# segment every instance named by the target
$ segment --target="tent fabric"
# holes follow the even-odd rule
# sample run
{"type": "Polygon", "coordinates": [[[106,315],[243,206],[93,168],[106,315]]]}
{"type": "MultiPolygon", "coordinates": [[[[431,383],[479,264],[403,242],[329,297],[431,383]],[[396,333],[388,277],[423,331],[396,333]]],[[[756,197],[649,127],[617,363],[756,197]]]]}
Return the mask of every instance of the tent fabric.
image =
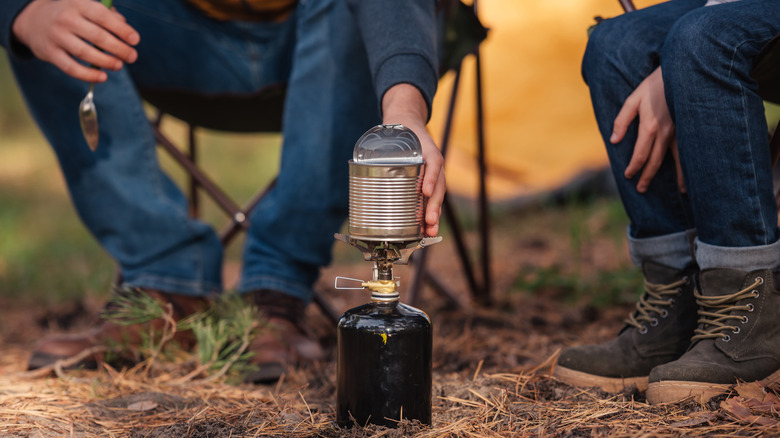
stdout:
{"type": "MultiPolygon", "coordinates": [[[[480,57],[482,69],[488,192],[491,202],[505,202],[558,188],[582,174],[607,166],[607,156],[596,125],[587,88],[580,75],[580,64],[587,40],[587,29],[595,23],[594,16],[612,16],[623,13],[617,0],[547,0],[543,2],[519,2],[515,0],[490,0],[477,3],[480,20],[490,30],[480,49],[480,57]]],[[[448,190],[455,195],[472,198],[477,196],[478,171],[476,165],[477,137],[475,120],[476,116],[475,64],[472,56],[464,62],[446,166],[448,190]]],[[[441,140],[454,77],[450,74],[442,79],[434,104],[429,130],[437,141],[441,140]]],[[[649,5],[651,1],[637,1],[637,8],[649,5]]]]}

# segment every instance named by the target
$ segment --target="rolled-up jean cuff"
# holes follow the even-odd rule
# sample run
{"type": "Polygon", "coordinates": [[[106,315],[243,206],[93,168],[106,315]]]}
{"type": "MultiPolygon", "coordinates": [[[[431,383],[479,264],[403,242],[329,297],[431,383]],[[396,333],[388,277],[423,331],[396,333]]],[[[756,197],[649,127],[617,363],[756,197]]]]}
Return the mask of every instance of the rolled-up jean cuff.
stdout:
{"type": "Polygon", "coordinates": [[[645,262],[650,261],[675,269],[682,270],[693,264],[693,259],[689,237],[694,231],[690,230],[661,236],[646,238],[634,238],[629,235],[628,240],[629,252],[632,262],[641,268],[645,262]]]}
{"type": "Polygon", "coordinates": [[[774,269],[780,266],[780,240],[767,245],[744,247],[726,247],[711,245],[696,239],[695,244],[695,252],[697,261],[701,270],[716,268],[726,268],[749,272],[761,269],[774,269]]]}

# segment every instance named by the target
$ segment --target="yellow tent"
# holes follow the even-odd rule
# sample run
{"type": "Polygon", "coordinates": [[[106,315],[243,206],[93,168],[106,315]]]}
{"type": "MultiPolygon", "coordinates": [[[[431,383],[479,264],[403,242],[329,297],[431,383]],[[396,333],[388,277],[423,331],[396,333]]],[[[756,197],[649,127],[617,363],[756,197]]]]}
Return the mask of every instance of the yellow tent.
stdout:
{"type": "MultiPolygon", "coordinates": [[[[617,0],[479,0],[478,10],[482,23],[491,30],[480,49],[483,83],[488,194],[491,201],[504,201],[558,187],[586,169],[604,167],[608,161],[597,129],[590,102],[588,90],[580,75],[580,63],[587,39],[587,28],[594,23],[594,15],[613,16],[623,12],[617,0]]],[[[475,102],[475,73],[473,57],[469,57],[464,64],[446,167],[448,189],[455,194],[472,197],[477,193],[475,102]]],[[[440,141],[453,81],[453,77],[445,77],[440,84],[429,129],[434,137],[440,141]]],[[[637,7],[647,6],[650,2],[639,0],[637,7]]]]}

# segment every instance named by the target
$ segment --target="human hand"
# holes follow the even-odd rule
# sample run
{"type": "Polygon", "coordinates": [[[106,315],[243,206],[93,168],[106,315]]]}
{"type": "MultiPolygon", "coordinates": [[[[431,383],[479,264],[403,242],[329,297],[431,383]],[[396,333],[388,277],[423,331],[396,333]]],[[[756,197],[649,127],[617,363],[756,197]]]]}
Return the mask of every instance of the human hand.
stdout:
{"type": "Polygon", "coordinates": [[[642,169],[641,175],[637,183],[637,191],[641,193],[646,192],[648,185],[659,169],[667,151],[671,148],[676,165],[678,185],[681,191],[685,193],[685,187],[682,175],[677,148],[675,127],[671,119],[665,98],[662,74],[660,66],[644,80],[626,100],[613,124],[613,132],[610,138],[612,144],[618,144],[624,137],[628,127],[635,118],[639,118],[638,134],[632,157],[624,173],[625,178],[632,178],[642,169]]]}
{"type": "Polygon", "coordinates": [[[446,188],[444,172],[444,161],[440,151],[425,127],[427,119],[427,106],[423,97],[417,88],[408,84],[399,84],[392,87],[385,93],[382,103],[384,124],[401,124],[410,129],[415,133],[421,142],[424,161],[422,191],[427,200],[425,214],[425,235],[430,236],[436,236],[438,231],[441,208],[446,188]]]}
{"type": "Polygon", "coordinates": [[[13,35],[30,49],[37,58],[51,63],[72,77],[88,82],[104,82],[108,76],[102,69],[116,71],[122,68],[124,62],[131,63],[137,59],[137,51],[132,47],[140,42],[140,36],[115,9],[109,9],[100,2],[92,0],[33,0],[19,13],[12,26],[13,35]],[[81,64],[77,59],[92,65],[89,67],[81,64]]]}

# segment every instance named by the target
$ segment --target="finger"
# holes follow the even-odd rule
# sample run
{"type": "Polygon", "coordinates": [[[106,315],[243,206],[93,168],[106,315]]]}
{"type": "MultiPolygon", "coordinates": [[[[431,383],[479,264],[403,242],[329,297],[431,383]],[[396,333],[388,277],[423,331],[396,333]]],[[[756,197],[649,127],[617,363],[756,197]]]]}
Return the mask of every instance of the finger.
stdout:
{"type": "Polygon", "coordinates": [[[111,12],[115,13],[117,19],[122,20],[120,21],[126,22],[126,18],[120,13],[117,11],[116,7],[112,6],[110,10],[111,10],[111,12]]]}
{"type": "Polygon", "coordinates": [[[122,68],[122,61],[108,53],[102,51],[81,39],[75,36],[71,36],[62,40],[62,48],[76,58],[88,64],[93,68],[101,68],[116,71],[122,68]]]}
{"type": "Polygon", "coordinates": [[[125,17],[114,9],[111,12],[113,19],[108,21],[105,25],[105,28],[129,45],[134,46],[140,42],[140,35],[133,27],[126,23],[125,17]]]}
{"type": "Polygon", "coordinates": [[[432,197],[437,187],[437,183],[441,176],[443,176],[443,159],[440,154],[430,155],[425,159],[422,189],[422,193],[427,197],[432,197]]]}
{"type": "Polygon", "coordinates": [[[645,193],[653,177],[655,176],[663,161],[667,150],[660,137],[656,137],[656,140],[648,160],[645,165],[641,176],[637,184],[637,191],[641,193],[645,193]]]}
{"type": "Polygon", "coordinates": [[[442,173],[436,184],[435,189],[431,197],[428,198],[426,206],[425,218],[426,228],[426,234],[429,236],[436,236],[438,232],[439,222],[441,214],[441,210],[444,197],[446,190],[446,184],[444,174],[442,173]]]}
{"type": "Polygon", "coordinates": [[[614,144],[620,142],[624,137],[628,127],[638,114],[639,101],[635,98],[633,92],[626,100],[620,110],[613,123],[613,131],[610,138],[610,142],[614,144]]]}
{"type": "MultiPolygon", "coordinates": [[[[105,28],[93,23],[86,22],[85,25],[78,28],[77,35],[84,40],[92,44],[99,49],[98,51],[105,52],[106,57],[99,57],[104,62],[108,62],[109,57],[130,63],[134,62],[137,58],[137,52],[133,47],[117,37],[105,28]]],[[[104,68],[112,68],[107,65],[96,64],[104,68]]],[[[81,57],[85,61],[91,62],[92,61],[81,57]]],[[[113,69],[122,68],[120,65],[113,69]]],[[[79,56],[75,52],[74,55],[79,56]]]]}
{"type": "Polygon", "coordinates": [[[100,70],[88,67],[80,63],[62,49],[51,54],[49,61],[65,73],[70,76],[83,81],[101,83],[107,81],[107,74],[100,70]]]}
{"type": "Polygon", "coordinates": [[[140,40],[140,35],[133,27],[126,23],[126,18],[113,7],[110,9],[97,2],[90,2],[90,7],[85,11],[84,16],[98,26],[107,30],[129,45],[137,45],[140,40]]]}
{"type": "Polygon", "coordinates": [[[645,133],[640,130],[630,161],[625,170],[624,175],[627,179],[633,178],[645,165],[652,150],[653,142],[653,137],[645,133]]]}
{"type": "Polygon", "coordinates": [[[434,225],[427,225],[425,231],[425,235],[429,237],[433,237],[437,236],[439,227],[438,223],[434,225]]]}

